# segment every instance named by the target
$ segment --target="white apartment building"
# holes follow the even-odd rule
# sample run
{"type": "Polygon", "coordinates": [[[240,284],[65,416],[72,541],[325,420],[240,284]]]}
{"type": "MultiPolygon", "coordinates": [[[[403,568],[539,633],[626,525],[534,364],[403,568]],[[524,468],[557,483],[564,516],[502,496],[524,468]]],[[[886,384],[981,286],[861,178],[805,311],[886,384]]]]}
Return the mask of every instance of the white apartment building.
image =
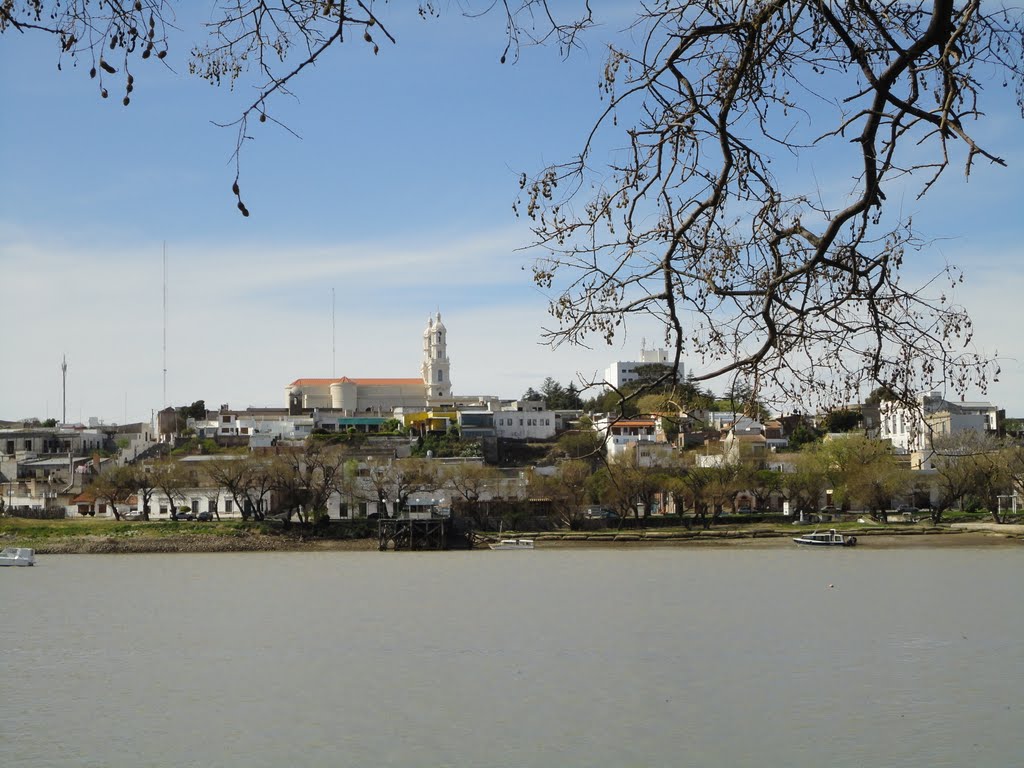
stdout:
{"type": "MultiPolygon", "coordinates": [[[[616,361],[610,364],[604,375],[605,385],[618,389],[625,384],[639,379],[637,369],[644,365],[658,364],[671,366],[675,355],[664,349],[647,349],[642,345],[639,360],[629,361],[616,361]]],[[[681,381],[684,377],[684,366],[681,361],[678,368],[678,376],[681,381]]]]}

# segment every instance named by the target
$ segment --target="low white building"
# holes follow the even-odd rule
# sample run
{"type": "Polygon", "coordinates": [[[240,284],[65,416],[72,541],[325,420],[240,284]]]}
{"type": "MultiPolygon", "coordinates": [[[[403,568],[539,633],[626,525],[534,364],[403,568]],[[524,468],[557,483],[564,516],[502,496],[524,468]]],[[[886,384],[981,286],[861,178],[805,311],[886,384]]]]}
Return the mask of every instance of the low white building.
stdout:
{"type": "Polygon", "coordinates": [[[639,466],[649,466],[659,463],[667,454],[671,454],[673,450],[672,446],[664,441],[662,432],[658,429],[658,420],[654,418],[618,418],[614,416],[605,416],[594,421],[593,427],[604,439],[608,461],[616,461],[631,453],[636,457],[639,466]]]}
{"type": "Polygon", "coordinates": [[[516,411],[510,410],[496,412],[493,419],[495,432],[498,438],[525,440],[545,440],[553,438],[557,431],[558,419],[553,411],[516,411]]]}

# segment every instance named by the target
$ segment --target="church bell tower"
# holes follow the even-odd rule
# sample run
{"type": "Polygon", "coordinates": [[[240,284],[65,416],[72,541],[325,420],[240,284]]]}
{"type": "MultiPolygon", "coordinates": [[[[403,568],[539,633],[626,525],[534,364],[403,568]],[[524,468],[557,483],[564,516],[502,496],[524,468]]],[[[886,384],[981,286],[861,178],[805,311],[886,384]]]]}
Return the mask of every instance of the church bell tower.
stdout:
{"type": "Polygon", "coordinates": [[[452,391],[450,379],[450,362],[447,356],[446,345],[446,330],[439,311],[435,317],[430,318],[426,328],[423,333],[423,362],[421,367],[422,375],[428,401],[450,396],[452,391]]]}

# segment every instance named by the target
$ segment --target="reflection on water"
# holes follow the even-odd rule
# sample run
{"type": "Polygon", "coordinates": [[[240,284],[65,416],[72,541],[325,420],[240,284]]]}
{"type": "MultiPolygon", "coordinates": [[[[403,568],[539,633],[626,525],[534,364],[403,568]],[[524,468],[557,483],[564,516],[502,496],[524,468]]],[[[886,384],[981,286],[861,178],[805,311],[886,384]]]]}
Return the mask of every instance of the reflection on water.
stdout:
{"type": "Polygon", "coordinates": [[[464,765],[469,766],[717,765],[726,766],[1009,766],[1024,753],[1019,685],[1024,676],[1024,620],[1017,595],[1024,550],[849,550],[826,552],[680,549],[438,553],[301,553],[41,557],[38,567],[0,572],[0,656],[8,695],[0,699],[0,766],[464,765]]]}

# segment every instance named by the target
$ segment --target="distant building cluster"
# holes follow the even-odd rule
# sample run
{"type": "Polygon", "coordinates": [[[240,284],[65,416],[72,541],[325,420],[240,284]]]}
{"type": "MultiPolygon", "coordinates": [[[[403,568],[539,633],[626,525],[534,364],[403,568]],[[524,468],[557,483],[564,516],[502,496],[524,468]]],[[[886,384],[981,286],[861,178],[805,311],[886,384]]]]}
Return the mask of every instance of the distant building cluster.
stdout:
{"type": "MultiPolygon", "coordinates": [[[[553,442],[566,432],[592,432],[612,466],[623,461],[642,468],[669,465],[683,452],[692,451],[692,466],[710,468],[753,462],[766,470],[791,471],[787,452],[795,435],[828,431],[828,413],[814,417],[796,414],[760,419],[741,413],[708,409],[687,411],[674,402],[671,411],[626,417],[603,413],[584,414],[579,410],[549,409],[544,399],[509,400],[486,394],[459,394],[453,383],[453,366],[448,354],[448,331],[439,313],[430,317],[422,333],[420,377],[398,378],[342,376],[329,378],[299,377],[285,385],[281,407],[233,409],[227,405],[183,418],[180,408],[159,411],[153,424],[120,425],[0,424],[0,509],[50,511],[56,514],[95,513],[101,504],[88,486],[106,471],[163,457],[183,438],[214,442],[220,447],[270,453],[306,442],[312,435],[364,436],[368,441],[360,471],[366,471],[370,461],[403,459],[417,440],[457,430],[462,439],[479,443],[480,456],[469,461],[501,465],[506,444],[553,442]]],[[[855,428],[825,438],[837,440],[852,433],[883,442],[923,475],[934,470],[934,440],[968,432],[991,435],[1000,434],[1005,413],[988,402],[950,402],[933,391],[921,395],[916,409],[889,402],[847,407],[855,428]]],[[[672,367],[674,358],[664,349],[647,349],[645,344],[637,360],[611,362],[605,373],[605,387],[617,390],[650,374],[644,366],[672,367]]],[[[182,492],[195,514],[239,515],[243,511],[225,488],[196,488],[182,492]]],[[[157,493],[152,503],[156,516],[173,515],[177,503],[157,493]]],[[[334,515],[365,514],[374,503],[351,509],[342,499],[332,501],[334,515]]],[[[429,503],[436,506],[445,495],[438,490],[429,503]]],[[[680,381],[685,377],[682,363],[674,370],[680,381]]],[[[659,508],[671,512],[674,502],[667,500],[659,508]]],[[[427,504],[414,494],[408,504],[427,504]]],[[[784,505],[780,494],[770,504],[784,505]]],[[[199,463],[209,456],[188,459],[199,463]]]]}

